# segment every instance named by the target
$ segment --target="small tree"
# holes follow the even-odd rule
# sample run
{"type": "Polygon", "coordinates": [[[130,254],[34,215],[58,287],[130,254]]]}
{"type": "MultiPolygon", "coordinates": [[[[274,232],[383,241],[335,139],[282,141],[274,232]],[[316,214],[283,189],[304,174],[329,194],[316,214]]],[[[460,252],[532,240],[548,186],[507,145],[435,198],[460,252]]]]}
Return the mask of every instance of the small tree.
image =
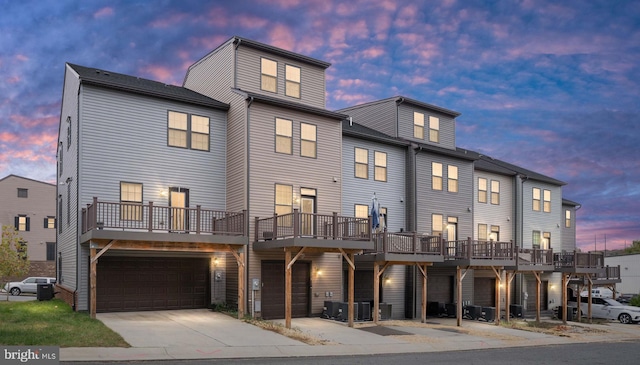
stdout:
{"type": "MultiPolygon", "coordinates": [[[[28,273],[30,266],[27,253],[27,245],[13,226],[2,225],[2,240],[0,244],[0,283],[8,284],[10,277],[26,275],[28,273]]],[[[7,302],[8,300],[8,292],[7,294],[7,302]]]]}

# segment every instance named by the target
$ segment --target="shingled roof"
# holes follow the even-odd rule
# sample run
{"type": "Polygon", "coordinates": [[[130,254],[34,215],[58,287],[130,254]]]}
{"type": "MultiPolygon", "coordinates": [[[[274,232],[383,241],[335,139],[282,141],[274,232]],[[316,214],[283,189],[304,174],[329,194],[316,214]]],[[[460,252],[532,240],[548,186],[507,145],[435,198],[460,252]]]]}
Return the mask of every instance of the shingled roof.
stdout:
{"type": "Polygon", "coordinates": [[[77,73],[82,83],[123,91],[166,99],[175,101],[179,101],[224,110],[229,110],[229,105],[201,94],[189,89],[179,86],[171,85],[151,80],[109,71],[67,63],[67,65],[77,73]]]}

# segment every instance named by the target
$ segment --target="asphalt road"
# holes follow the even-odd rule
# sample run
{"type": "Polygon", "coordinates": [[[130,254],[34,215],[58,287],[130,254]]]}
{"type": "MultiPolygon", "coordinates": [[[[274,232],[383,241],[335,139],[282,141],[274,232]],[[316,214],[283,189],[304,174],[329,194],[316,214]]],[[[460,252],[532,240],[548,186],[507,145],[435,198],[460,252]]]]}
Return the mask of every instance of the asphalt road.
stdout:
{"type": "MultiPolygon", "coordinates": [[[[372,365],[407,364],[447,364],[463,364],[467,365],[480,364],[504,365],[553,364],[578,364],[583,365],[606,364],[637,364],[640,357],[640,342],[632,341],[625,342],[591,343],[536,347],[505,348],[469,351],[419,353],[359,356],[343,356],[279,358],[225,359],[159,361],[121,362],[111,362],[107,364],[147,365],[151,364],[194,365],[217,364],[239,364],[274,365],[301,364],[310,365],[352,365],[357,364],[372,365]]],[[[84,365],[95,364],[95,362],[61,362],[61,364],[78,365],[84,365]]]]}

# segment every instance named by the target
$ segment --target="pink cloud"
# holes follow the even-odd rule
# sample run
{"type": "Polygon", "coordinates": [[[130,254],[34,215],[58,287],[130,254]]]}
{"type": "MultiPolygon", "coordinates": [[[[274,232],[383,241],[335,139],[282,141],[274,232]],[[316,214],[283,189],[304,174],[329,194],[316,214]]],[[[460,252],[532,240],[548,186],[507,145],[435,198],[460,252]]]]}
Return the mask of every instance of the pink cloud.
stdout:
{"type": "Polygon", "coordinates": [[[236,17],[235,20],[241,27],[250,29],[261,28],[267,26],[269,22],[267,19],[249,15],[245,15],[241,14],[236,17]]]}
{"type": "Polygon", "coordinates": [[[388,32],[391,26],[391,15],[387,13],[378,14],[374,22],[375,39],[380,40],[386,40],[388,37],[388,32]]]}
{"type": "Polygon", "coordinates": [[[361,53],[364,58],[366,58],[370,59],[379,57],[384,54],[385,54],[384,48],[380,46],[375,46],[377,47],[371,47],[362,51],[361,53]]]}
{"type": "Polygon", "coordinates": [[[299,41],[296,48],[296,51],[303,54],[311,54],[324,45],[324,38],[320,35],[304,35],[299,41]]]}
{"type": "Polygon", "coordinates": [[[300,0],[262,0],[259,2],[265,3],[269,5],[275,5],[281,8],[286,9],[290,9],[296,7],[300,4],[300,0]]]}
{"type": "Polygon", "coordinates": [[[279,23],[274,26],[269,33],[269,39],[268,43],[274,46],[288,50],[294,50],[296,45],[293,30],[287,26],[279,23]]]}
{"type": "Polygon", "coordinates": [[[167,16],[163,17],[156,20],[150,23],[151,28],[167,28],[175,25],[184,23],[185,19],[187,19],[187,15],[183,13],[174,13],[167,16]]]}
{"type": "Polygon", "coordinates": [[[340,79],[337,86],[342,87],[371,87],[375,84],[372,83],[364,80],[358,79],[340,79]]]}
{"type": "Polygon", "coordinates": [[[417,6],[412,4],[403,8],[399,11],[398,15],[394,23],[395,26],[401,28],[409,27],[413,26],[416,22],[416,17],[418,10],[417,6]]]}
{"type": "Polygon", "coordinates": [[[376,4],[384,10],[388,12],[395,12],[397,7],[397,3],[395,1],[389,0],[383,0],[385,1],[380,1],[376,4]]]}
{"type": "Polygon", "coordinates": [[[106,17],[111,16],[115,13],[114,12],[113,8],[109,7],[105,7],[98,10],[98,11],[93,14],[94,18],[102,18],[106,17]]]}
{"type": "Polygon", "coordinates": [[[46,127],[52,127],[57,126],[58,122],[58,116],[56,115],[40,116],[36,117],[32,116],[19,115],[11,115],[10,118],[16,124],[20,125],[21,129],[32,129],[46,127]]]}
{"type": "Polygon", "coordinates": [[[16,84],[20,82],[20,78],[17,76],[13,76],[6,78],[5,81],[8,84],[16,84]]]}
{"type": "Polygon", "coordinates": [[[143,73],[151,75],[151,79],[169,84],[179,85],[175,81],[175,73],[171,70],[166,67],[157,65],[149,65],[140,69],[143,73]]]}
{"type": "Polygon", "coordinates": [[[211,26],[216,27],[223,28],[228,26],[228,21],[229,17],[225,8],[220,7],[216,7],[211,9],[208,13],[206,17],[206,23],[211,26]]]}
{"type": "Polygon", "coordinates": [[[338,4],[335,10],[338,15],[343,16],[348,16],[353,14],[359,11],[360,9],[360,5],[354,2],[349,2],[345,3],[342,3],[338,4]]]}
{"type": "Polygon", "coordinates": [[[372,96],[364,94],[356,94],[348,92],[345,92],[341,90],[337,90],[331,93],[334,100],[342,101],[346,102],[350,104],[357,104],[371,100],[373,100],[372,96]]]}
{"type": "Polygon", "coordinates": [[[29,57],[25,55],[21,54],[19,54],[15,56],[16,59],[20,61],[28,61],[29,59],[29,57]]]}
{"type": "Polygon", "coordinates": [[[193,45],[198,48],[201,48],[207,50],[213,50],[215,49],[229,39],[229,37],[220,35],[215,36],[199,37],[193,37],[189,39],[189,43],[193,45]]]}
{"type": "Polygon", "coordinates": [[[14,133],[6,132],[0,132],[0,143],[5,144],[5,143],[10,144],[16,143],[19,139],[18,135],[14,133]]]}

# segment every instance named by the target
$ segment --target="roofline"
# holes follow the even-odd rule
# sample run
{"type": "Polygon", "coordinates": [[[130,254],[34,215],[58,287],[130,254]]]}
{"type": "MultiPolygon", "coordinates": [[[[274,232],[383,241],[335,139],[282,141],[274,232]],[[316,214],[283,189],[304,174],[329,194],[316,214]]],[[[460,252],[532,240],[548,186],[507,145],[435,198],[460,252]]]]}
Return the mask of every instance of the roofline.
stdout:
{"type": "Polygon", "coordinates": [[[18,178],[31,181],[34,182],[49,185],[54,187],[56,186],[55,184],[29,178],[13,174],[10,174],[0,179],[0,182],[4,181],[4,180],[9,178],[12,177],[18,178]]]}
{"type": "Polygon", "coordinates": [[[342,121],[348,118],[348,115],[343,114],[324,109],[313,107],[307,105],[301,104],[266,96],[264,95],[246,91],[239,89],[233,89],[231,90],[242,95],[247,99],[252,99],[253,101],[280,107],[288,108],[296,110],[342,121]]]}
{"type": "Polygon", "coordinates": [[[403,103],[407,103],[415,105],[424,108],[434,110],[453,117],[453,118],[457,117],[461,115],[461,113],[441,107],[431,104],[426,103],[413,99],[401,96],[396,96],[387,98],[376,100],[369,102],[364,103],[341,109],[339,110],[344,111],[352,110],[373,105],[381,103],[390,101],[394,101],[399,104],[403,103]]]}
{"type": "MultiPolygon", "coordinates": [[[[273,53],[300,61],[309,64],[324,68],[325,69],[331,66],[331,63],[306,56],[286,50],[249,39],[238,36],[233,36],[233,43],[239,46],[243,45],[249,47],[259,50],[273,53]]],[[[225,45],[228,41],[224,43],[225,45]]]]}
{"type": "Polygon", "coordinates": [[[386,137],[369,134],[356,131],[349,129],[345,129],[343,126],[342,130],[342,134],[346,136],[368,140],[370,141],[384,143],[401,147],[407,147],[411,145],[406,141],[396,139],[392,137],[386,137]]]}

